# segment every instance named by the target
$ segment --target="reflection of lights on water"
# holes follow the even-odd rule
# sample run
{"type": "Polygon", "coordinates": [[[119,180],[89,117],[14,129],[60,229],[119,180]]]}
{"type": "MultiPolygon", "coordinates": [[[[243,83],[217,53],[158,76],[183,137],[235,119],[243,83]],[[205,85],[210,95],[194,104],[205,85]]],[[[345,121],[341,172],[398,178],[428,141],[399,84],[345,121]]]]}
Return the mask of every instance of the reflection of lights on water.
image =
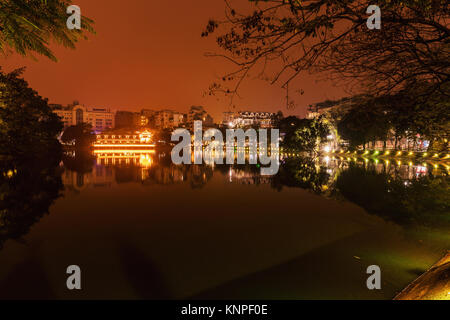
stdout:
{"type": "Polygon", "coordinates": [[[152,160],[150,156],[148,155],[150,154],[143,155],[145,154],[141,155],[140,160],[140,165],[144,167],[150,167],[152,163],[152,160]]]}

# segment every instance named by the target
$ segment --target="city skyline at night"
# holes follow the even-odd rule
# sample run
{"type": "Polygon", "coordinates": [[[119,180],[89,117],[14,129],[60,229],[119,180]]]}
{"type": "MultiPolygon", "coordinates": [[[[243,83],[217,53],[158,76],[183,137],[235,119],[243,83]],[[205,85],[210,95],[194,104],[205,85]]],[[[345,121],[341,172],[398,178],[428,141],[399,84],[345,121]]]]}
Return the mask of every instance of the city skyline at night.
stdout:
{"type": "MultiPolygon", "coordinates": [[[[3,308],[40,314],[44,307],[61,317],[94,315],[84,307],[98,308],[104,318],[108,311],[130,317],[138,310],[151,319],[292,319],[311,312],[356,315],[345,300],[383,300],[450,300],[450,2],[446,0],[187,0],[160,1],[138,0],[0,0],[0,300],[3,308]],[[10,300],[37,300],[27,308],[10,300]]],[[[417,305],[396,303],[368,304],[365,311],[386,316],[385,306],[415,312],[417,305]]]]}
{"type": "Polygon", "coordinates": [[[233,104],[223,95],[209,96],[207,92],[209,86],[226,72],[230,65],[225,59],[204,56],[209,52],[220,52],[216,46],[214,38],[202,38],[201,35],[209,18],[223,16],[225,7],[223,1],[198,0],[194,6],[187,1],[165,2],[159,3],[142,0],[137,0],[124,7],[121,3],[102,0],[96,1],[81,0],[76,3],[80,6],[83,15],[94,18],[96,34],[88,34],[88,40],[79,43],[76,50],[51,45],[59,62],[55,63],[44,57],[37,57],[37,61],[15,55],[1,58],[4,71],[10,71],[16,68],[26,66],[25,75],[30,84],[52,103],[68,104],[77,99],[87,105],[124,110],[163,108],[171,107],[178,111],[183,111],[187,105],[203,105],[209,108],[214,118],[220,118],[223,111],[246,109],[257,111],[276,112],[281,109],[285,114],[294,114],[304,118],[308,105],[322,101],[336,99],[349,94],[341,87],[337,87],[331,82],[318,76],[308,75],[303,76],[295,84],[304,91],[303,96],[293,90],[290,99],[294,99],[297,107],[286,109],[286,91],[279,86],[257,78],[257,74],[251,75],[243,86],[239,98],[233,99],[233,104]]]}

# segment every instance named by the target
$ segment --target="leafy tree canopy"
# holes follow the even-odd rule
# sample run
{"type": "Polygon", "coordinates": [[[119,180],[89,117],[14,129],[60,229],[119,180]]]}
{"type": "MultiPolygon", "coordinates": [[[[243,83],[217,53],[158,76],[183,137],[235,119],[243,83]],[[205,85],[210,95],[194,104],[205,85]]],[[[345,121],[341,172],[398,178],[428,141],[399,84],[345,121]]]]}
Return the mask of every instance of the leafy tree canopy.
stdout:
{"type": "Polygon", "coordinates": [[[283,140],[281,144],[283,148],[314,153],[318,151],[317,149],[320,143],[326,140],[326,138],[330,131],[325,118],[321,117],[314,119],[299,119],[293,116],[282,119],[280,129],[283,135],[283,140]]]}
{"type": "Polygon", "coordinates": [[[240,13],[227,1],[226,17],[223,21],[213,20],[209,21],[202,35],[206,36],[220,32],[217,36],[217,44],[226,53],[209,55],[224,57],[235,64],[236,69],[223,77],[223,82],[213,84],[210,89],[214,91],[224,91],[231,94],[236,93],[242,80],[250,74],[260,73],[273,83],[280,83],[285,87],[303,72],[324,72],[332,79],[344,80],[349,87],[367,91],[375,95],[389,94],[407,89],[412,95],[423,82],[427,83],[431,93],[437,90],[445,93],[441,86],[449,82],[450,68],[450,30],[448,26],[450,15],[450,5],[448,0],[380,0],[375,2],[381,9],[381,30],[369,30],[366,24],[369,17],[366,11],[373,1],[363,0],[261,0],[252,2],[252,12],[240,13]]]}
{"type": "Polygon", "coordinates": [[[66,11],[68,6],[72,5],[72,0],[0,0],[0,50],[3,54],[7,54],[13,51],[22,55],[34,57],[34,54],[42,55],[56,61],[56,59],[50,47],[52,41],[69,48],[75,48],[76,43],[81,39],[86,39],[86,32],[94,32],[92,19],[82,16],[81,30],[68,30],[66,23],[69,16],[66,11]]]}
{"type": "Polygon", "coordinates": [[[28,83],[20,77],[24,69],[19,69],[7,74],[0,72],[0,157],[10,156],[27,158],[36,153],[46,150],[53,150],[58,149],[59,145],[57,137],[62,129],[62,124],[59,118],[50,108],[47,100],[39,96],[37,92],[28,87],[28,83]]]}
{"type": "Polygon", "coordinates": [[[61,141],[65,143],[70,143],[74,142],[77,147],[87,147],[91,145],[95,140],[95,136],[92,131],[92,127],[90,124],[82,123],[77,125],[66,128],[62,136],[61,137],[61,141]]]}

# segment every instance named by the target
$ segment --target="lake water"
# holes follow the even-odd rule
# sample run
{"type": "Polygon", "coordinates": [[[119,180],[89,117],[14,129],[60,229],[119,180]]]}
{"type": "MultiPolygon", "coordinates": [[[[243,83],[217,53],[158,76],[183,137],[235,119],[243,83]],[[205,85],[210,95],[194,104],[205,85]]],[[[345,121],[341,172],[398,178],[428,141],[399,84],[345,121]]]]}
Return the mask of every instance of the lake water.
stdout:
{"type": "Polygon", "coordinates": [[[2,206],[0,228],[0,298],[129,299],[359,299],[390,299],[440,258],[450,247],[448,174],[445,169],[419,165],[400,165],[369,160],[323,158],[314,160],[297,157],[282,159],[279,174],[273,177],[261,176],[256,166],[199,165],[173,166],[168,155],[155,153],[143,157],[116,159],[67,158],[55,167],[40,166],[21,168],[1,181],[2,206]],[[66,287],[66,267],[77,264],[82,269],[82,291],[69,291],[66,287]],[[366,268],[371,265],[380,265],[382,276],[382,290],[368,290],[366,286],[366,268]]]}

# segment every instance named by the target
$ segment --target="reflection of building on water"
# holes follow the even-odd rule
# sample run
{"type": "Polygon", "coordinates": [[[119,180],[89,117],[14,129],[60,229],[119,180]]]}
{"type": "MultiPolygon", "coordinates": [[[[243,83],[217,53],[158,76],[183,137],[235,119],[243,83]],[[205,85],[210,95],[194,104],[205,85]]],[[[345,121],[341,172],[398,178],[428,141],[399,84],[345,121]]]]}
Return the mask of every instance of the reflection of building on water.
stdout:
{"type": "Polygon", "coordinates": [[[90,172],[80,173],[74,171],[66,170],[63,176],[63,184],[70,189],[80,191],[87,188],[108,187],[130,182],[141,183],[144,185],[170,185],[180,183],[190,183],[192,188],[197,188],[206,184],[212,178],[213,168],[204,165],[178,166],[173,164],[160,154],[156,155],[153,151],[149,152],[140,152],[96,153],[96,162],[90,172]]]}
{"type": "Polygon", "coordinates": [[[155,184],[164,185],[169,185],[173,184],[182,183],[187,179],[186,173],[182,169],[181,167],[171,166],[166,167],[155,167],[151,169],[145,171],[145,175],[142,180],[145,185],[151,185],[155,184]]]}
{"type": "Polygon", "coordinates": [[[249,170],[238,169],[231,167],[230,167],[228,175],[228,182],[232,183],[245,184],[254,185],[265,184],[269,184],[271,183],[273,178],[270,176],[263,176],[258,173],[260,172],[253,172],[249,170]]]}
{"type": "MultiPolygon", "coordinates": [[[[111,187],[121,184],[133,182],[145,185],[171,185],[181,183],[188,183],[193,188],[199,188],[207,184],[212,177],[214,170],[218,170],[224,174],[229,183],[248,184],[254,185],[273,183],[277,176],[261,176],[259,168],[251,165],[234,165],[230,166],[224,165],[211,166],[205,165],[198,165],[178,166],[173,164],[168,154],[156,153],[152,150],[132,150],[109,152],[96,152],[96,164],[82,173],[66,170],[63,176],[63,182],[69,189],[81,191],[86,188],[111,187]]],[[[432,165],[395,162],[390,162],[386,160],[376,160],[360,158],[332,157],[326,157],[318,159],[305,161],[300,158],[288,158],[299,165],[294,173],[305,183],[310,180],[316,189],[331,190],[340,173],[346,170],[353,164],[368,170],[372,170],[378,174],[386,174],[394,178],[403,180],[407,183],[415,178],[432,173],[439,176],[439,172],[432,165]]],[[[282,156],[281,161],[283,166],[284,159],[282,156]]]]}
{"type": "Polygon", "coordinates": [[[94,188],[104,187],[108,187],[112,186],[115,182],[114,170],[110,167],[97,165],[93,167],[92,172],[84,173],[67,170],[63,173],[62,178],[63,184],[68,188],[75,191],[81,191],[89,187],[94,188]]]}

